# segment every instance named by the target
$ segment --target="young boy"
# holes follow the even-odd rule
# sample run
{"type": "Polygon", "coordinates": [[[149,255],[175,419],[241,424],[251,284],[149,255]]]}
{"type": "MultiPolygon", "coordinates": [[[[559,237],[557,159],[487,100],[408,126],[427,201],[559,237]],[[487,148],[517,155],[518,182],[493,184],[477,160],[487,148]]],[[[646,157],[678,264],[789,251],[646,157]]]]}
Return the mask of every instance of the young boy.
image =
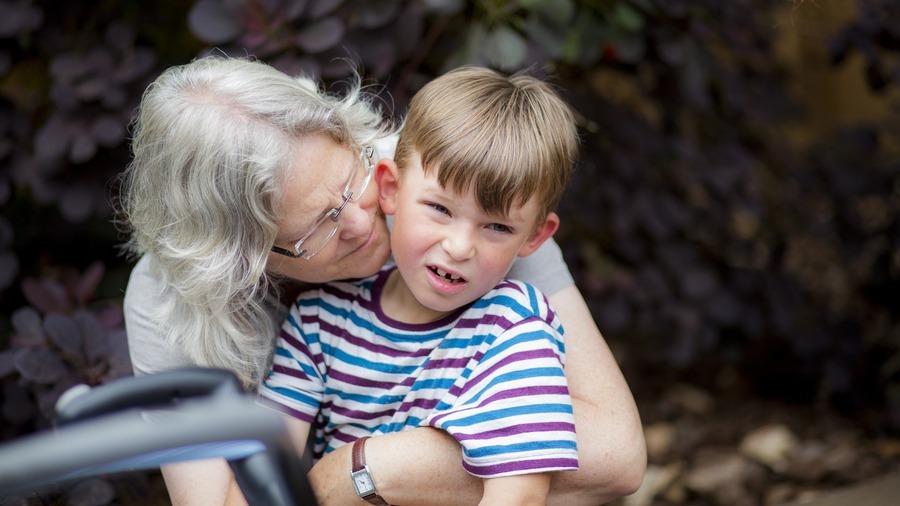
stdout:
{"type": "Polygon", "coordinates": [[[532,286],[504,278],[516,256],[529,255],[554,233],[560,221],[554,211],[567,182],[577,149],[577,135],[569,109],[546,83],[524,75],[508,78],[487,69],[461,68],[432,81],[413,97],[394,161],[383,159],[374,167],[382,210],[393,217],[391,244],[396,265],[362,281],[329,284],[299,296],[281,332],[272,371],[259,391],[264,402],[316,427],[315,458],[344,444],[354,443],[354,479],[361,497],[379,504],[372,478],[357,458],[364,457],[365,436],[394,432],[417,426],[432,426],[452,434],[463,447],[463,465],[468,472],[485,480],[482,504],[545,504],[552,472],[578,469],[573,411],[563,370],[562,328],[544,296],[532,286]]]}

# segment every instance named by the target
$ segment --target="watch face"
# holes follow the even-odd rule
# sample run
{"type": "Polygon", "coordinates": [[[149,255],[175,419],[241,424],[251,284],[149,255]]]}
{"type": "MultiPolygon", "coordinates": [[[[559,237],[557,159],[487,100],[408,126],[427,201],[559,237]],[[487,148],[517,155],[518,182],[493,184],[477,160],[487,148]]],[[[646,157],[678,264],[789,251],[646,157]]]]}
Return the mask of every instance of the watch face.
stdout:
{"type": "Polygon", "coordinates": [[[367,469],[362,469],[351,474],[354,485],[359,496],[364,496],[374,492],[375,488],[367,469]]]}

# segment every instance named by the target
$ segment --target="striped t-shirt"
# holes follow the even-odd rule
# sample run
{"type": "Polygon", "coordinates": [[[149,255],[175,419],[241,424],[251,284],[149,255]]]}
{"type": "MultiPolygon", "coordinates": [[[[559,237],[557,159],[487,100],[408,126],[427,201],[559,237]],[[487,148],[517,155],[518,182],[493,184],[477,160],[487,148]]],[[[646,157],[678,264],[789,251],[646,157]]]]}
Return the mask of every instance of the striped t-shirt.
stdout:
{"type": "Polygon", "coordinates": [[[263,402],[315,426],[314,458],[366,435],[378,435],[426,425],[441,429],[453,435],[462,445],[464,467],[468,472],[481,478],[578,469],[573,410],[563,370],[564,350],[561,325],[544,295],[528,284],[507,279],[477,301],[433,323],[405,325],[384,315],[378,302],[391,268],[367,279],[350,283],[333,283],[301,295],[292,307],[279,336],[272,370],[259,392],[263,402]]]}

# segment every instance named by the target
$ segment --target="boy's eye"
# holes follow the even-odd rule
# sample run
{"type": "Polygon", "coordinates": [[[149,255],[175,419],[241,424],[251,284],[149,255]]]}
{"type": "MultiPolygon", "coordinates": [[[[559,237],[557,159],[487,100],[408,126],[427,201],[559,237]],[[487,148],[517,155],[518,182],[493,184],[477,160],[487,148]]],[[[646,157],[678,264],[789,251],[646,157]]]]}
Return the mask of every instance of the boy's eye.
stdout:
{"type": "Polygon", "coordinates": [[[427,203],[426,205],[432,208],[438,212],[442,214],[450,214],[450,212],[447,208],[440,204],[434,203],[427,203]]]}
{"type": "Polygon", "coordinates": [[[489,224],[489,228],[494,231],[502,233],[512,233],[513,229],[510,227],[506,225],[497,223],[489,224]]]}

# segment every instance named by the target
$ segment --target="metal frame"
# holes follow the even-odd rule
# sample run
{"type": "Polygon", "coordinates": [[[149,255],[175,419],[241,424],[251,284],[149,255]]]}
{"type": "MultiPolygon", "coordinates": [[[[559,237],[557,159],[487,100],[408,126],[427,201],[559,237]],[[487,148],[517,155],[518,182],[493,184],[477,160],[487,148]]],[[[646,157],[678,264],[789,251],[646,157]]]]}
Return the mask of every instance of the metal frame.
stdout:
{"type": "Polygon", "coordinates": [[[242,391],[233,375],[219,370],[193,368],[117,380],[62,402],[57,408],[58,416],[55,430],[29,435],[0,445],[0,497],[37,491],[87,477],[112,473],[156,469],[162,464],[223,456],[229,461],[237,482],[249,503],[281,506],[316,505],[307,477],[308,466],[303,463],[294,448],[281,415],[258,405],[242,391]]]}

